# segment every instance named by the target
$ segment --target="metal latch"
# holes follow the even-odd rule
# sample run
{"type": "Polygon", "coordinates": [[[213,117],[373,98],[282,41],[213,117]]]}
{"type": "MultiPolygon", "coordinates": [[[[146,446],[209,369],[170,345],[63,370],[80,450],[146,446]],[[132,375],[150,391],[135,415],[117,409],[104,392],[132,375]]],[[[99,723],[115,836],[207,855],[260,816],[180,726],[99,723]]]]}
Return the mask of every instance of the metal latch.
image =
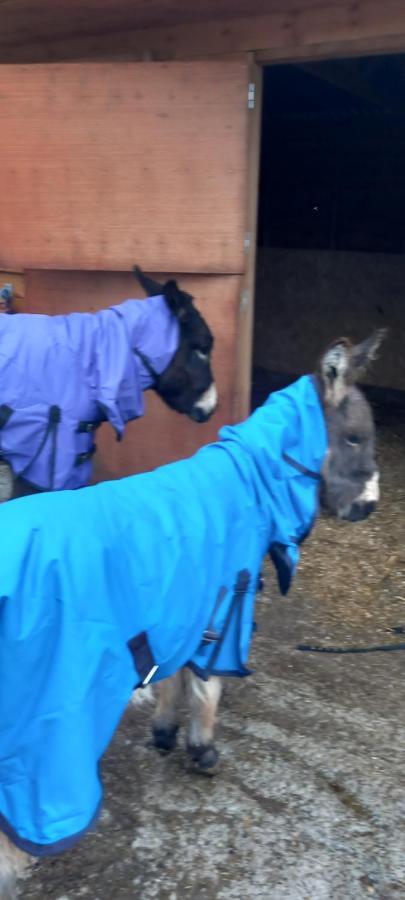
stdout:
{"type": "Polygon", "coordinates": [[[0,307],[6,312],[12,312],[12,303],[14,298],[13,287],[12,283],[5,283],[0,290],[0,307]]]}

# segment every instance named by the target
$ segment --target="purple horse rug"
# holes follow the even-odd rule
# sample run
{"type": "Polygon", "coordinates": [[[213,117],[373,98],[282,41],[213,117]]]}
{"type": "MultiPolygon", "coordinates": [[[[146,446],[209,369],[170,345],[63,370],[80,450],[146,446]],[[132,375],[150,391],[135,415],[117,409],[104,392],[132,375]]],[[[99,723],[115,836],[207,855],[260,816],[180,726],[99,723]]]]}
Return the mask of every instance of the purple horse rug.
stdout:
{"type": "Polygon", "coordinates": [[[55,316],[20,314],[0,316],[0,458],[11,466],[15,477],[21,477],[40,490],[58,490],[82,487],[90,481],[92,467],[91,460],[95,449],[94,432],[103,421],[109,420],[120,440],[127,422],[144,414],[143,391],[152,385],[153,375],[160,375],[171,362],[179,343],[179,323],[171,313],[163,296],[154,296],[144,300],[129,300],[96,313],[77,313],[55,316]]]}

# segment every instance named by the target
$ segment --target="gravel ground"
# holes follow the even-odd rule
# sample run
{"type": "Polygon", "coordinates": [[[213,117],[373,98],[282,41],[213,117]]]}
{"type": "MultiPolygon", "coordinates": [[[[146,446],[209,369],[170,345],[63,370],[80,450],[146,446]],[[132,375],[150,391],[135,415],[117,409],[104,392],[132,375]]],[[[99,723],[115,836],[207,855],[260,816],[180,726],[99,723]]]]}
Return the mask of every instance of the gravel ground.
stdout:
{"type": "Polygon", "coordinates": [[[382,500],[377,514],[365,523],[350,526],[322,519],[302,553],[302,565],[288,600],[278,598],[273,575],[267,565],[265,588],[257,603],[258,632],[253,652],[254,675],[248,680],[226,683],[218,731],[221,767],[214,779],[193,773],[182,747],[163,759],[149,746],[150,705],[130,706],[104,763],[105,811],[97,830],[87,836],[75,851],[36,865],[20,891],[25,900],[125,900],[132,897],[142,900],[245,900],[262,897],[271,900],[398,900],[405,897],[405,730],[403,718],[405,652],[339,656],[299,653],[294,646],[300,641],[345,646],[405,641],[389,631],[405,623],[405,426],[399,421],[381,428],[382,500]]]}

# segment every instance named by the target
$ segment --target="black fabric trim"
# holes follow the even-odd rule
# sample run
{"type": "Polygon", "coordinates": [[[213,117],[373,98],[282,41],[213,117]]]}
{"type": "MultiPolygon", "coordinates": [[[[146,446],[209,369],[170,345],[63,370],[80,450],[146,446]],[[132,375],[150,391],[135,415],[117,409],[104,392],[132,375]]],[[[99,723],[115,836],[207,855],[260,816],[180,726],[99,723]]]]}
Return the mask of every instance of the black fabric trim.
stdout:
{"type": "Polygon", "coordinates": [[[61,408],[57,405],[52,405],[49,409],[49,424],[54,425],[59,424],[61,420],[61,408]]]}
{"type": "Polygon", "coordinates": [[[48,844],[39,844],[20,837],[4,816],[0,812],[0,830],[4,832],[7,836],[18,848],[27,853],[36,857],[44,857],[58,854],[64,851],[71,849],[96,823],[100,814],[103,802],[101,798],[94,813],[85,827],[75,834],[61,840],[48,844]]]}
{"type": "Polygon", "coordinates": [[[7,423],[14,410],[8,405],[4,404],[0,406],[0,429],[4,427],[7,423]]]}
{"type": "Polygon", "coordinates": [[[100,427],[101,423],[100,421],[80,421],[77,428],[76,432],[80,434],[82,433],[89,434],[93,433],[96,429],[100,427]]]}
{"type": "Polygon", "coordinates": [[[89,450],[85,452],[79,453],[76,457],[74,465],[78,466],[90,460],[96,451],[96,445],[94,444],[89,450]]]}
{"type": "MultiPolygon", "coordinates": [[[[42,486],[35,483],[26,478],[19,475],[15,475],[13,471],[15,483],[15,487],[21,481],[23,489],[25,484],[29,489],[36,493],[42,493],[48,490],[42,486]]],[[[15,496],[14,492],[12,499],[18,498],[26,495],[17,493],[15,496]]],[[[7,460],[5,460],[11,468],[12,469],[11,463],[7,460]]]]}
{"type": "Polygon", "coordinates": [[[251,576],[247,569],[243,569],[238,572],[235,585],[234,591],[221,634],[219,638],[215,643],[210,657],[205,667],[207,678],[211,675],[225,639],[235,611],[239,603],[241,605],[249,586],[251,576]]]}
{"type": "Polygon", "coordinates": [[[304,543],[312,532],[313,529],[317,518],[317,512],[313,517],[309,525],[302,535],[297,539],[296,540],[297,545],[300,546],[304,543]]]}
{"type": "Polygon", "coordinates": [[[146,632],[144,630],[126,642],[132,656],[135,668],[141,680],[143,682],[156,664],[154,656],[151,650],[146,632]]]}
{"type": "Polygon", "coordinates": [[[204,631],[201,643],[202,647],[203,646],[210,644],[218,640],[220,636],[216,630],[212,628],[208,628],[204,631]]]}
{"type": "Polygon", "coordinates": [[[215,672],[211,672],[201,668],[191,661],[187,662],[184,667],[189,668],[197,677],[204,681],[208,681],[211,676],[214,675],[220,677],[225,677],[244,678],[249,676],[254,673],[255,669],[250,669],[245,666],[239,671],[231,670],[215,670],[215,672]]]}
{"type": "MultiPolygon", "coordinates": [[[[107,422],[110,421],[109,414],[109,410],[107,406],[103,403],[99,401],[97,401],[98,406],[102,413],[102,417],[100,420],[100,425],[103,421],[107,422]]],[[[117,443],[121,441],[123,437],[123,433],[121,433],[117,428],[113,427],[116,434],[117,443]]]]}
{"type": "Polygon", "coordinates": [[[286,546],[279,542],[274,542],[269,549],[269,555],[276,569],[279,585],[280,592],[284,596],[287,594],[290,588],[293,574],[293,565],[289,557],[286,546]]]}
{"type": "Polygon", "coordinates": [[[321,478],[321,474],[309,469],[301,463],[297,461],[290,456],[286,452],[282,452],[282,456],[285,461],[299,472],[320,482],[321,478]]]}
{"type": "Polygon", "coordinates": [[[108,408],[106,405],[99,401],[97,401],[97,404],[101,411],[102,415],[100,419],[100,425],[104,420],[105,422],[109,421],[108,408]]]}
{"type": "Polygon", "coordinates": [[[241,653],[240,641],[242,628],[242,611],[243,605],[242,600],[246,593],[250,578],[249,579],[244,592],[240,602],[238,603],[236,611],[237,618],[237,622],[236,631],[239,636],[238,648],[238,658],[239,668],[240,672],[243,672],[245,668],[244,664],[242,660],[241,653]]]}
{"type": "Polygon", "coordinates": [[[133,352],[141,361],[151,377],[153,381],[153,387],[156,387],[159,381],[159,377],[160,377],[156,371],[153,367],[149,359],[137,348],[133,348],[133,352]]]}
{"type": "Polygon", "coordinates": [[[216,602],[214,606],[208,626],[204,631],[201,644],[204,645],[217,641],[220,637],[220,635],[214,626],[215,618],[222,603],[228,591],[225,586],[221,586],[218,593],[216,602]]]}
{"type": "Polygon", "coordinates": [[[38,459],[46,444],[50,435],[52,436],[52,444],[50,460],[49,483],[49,490],[53,490],[56,459],[57,441],[57,429],[62,417],[61,408],[57,405],[53,405],[49,407],[48,416],[48,423],[42,439],[36,451],[31,459],[27,464],[16,476],[24,479],[24,476],[38,459]]]}
{"type": "Polygon", "coordinates": [[[54,490],[55,473],[56,467],[57,445],[57,431],[61,418],[61,411],[60,407],[55,405],[50,408],[49,419],[52,435],[52,445],[50,457],[50,469],[49,482],[50,490],[54,490]]]}

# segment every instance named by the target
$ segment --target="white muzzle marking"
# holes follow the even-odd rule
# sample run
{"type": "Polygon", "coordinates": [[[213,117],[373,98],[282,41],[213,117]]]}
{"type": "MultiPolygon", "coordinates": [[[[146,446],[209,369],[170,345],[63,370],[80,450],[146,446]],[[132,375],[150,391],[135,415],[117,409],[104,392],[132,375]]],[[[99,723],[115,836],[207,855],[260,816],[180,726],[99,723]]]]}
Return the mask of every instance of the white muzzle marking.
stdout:
{"type": "Polygon", "coordinates": [[[368,503],[373,502],[378,503],[380,493],[379,488],[379,473],[375,472],[371,478],[366,482],[363,490],[361,494],[357,499],[357,502],[361,503],[363,502],[368,503]]]}
{"type": "Polygon", "coordinates": [[[203,393],[199,399],[195,404],[195,407],[201,410],[205,414],[207,415],[213,412],[217,405],[218,397],[217,389],[215,383],[216,382],[212,382],[209,388],[203,393]]]}

